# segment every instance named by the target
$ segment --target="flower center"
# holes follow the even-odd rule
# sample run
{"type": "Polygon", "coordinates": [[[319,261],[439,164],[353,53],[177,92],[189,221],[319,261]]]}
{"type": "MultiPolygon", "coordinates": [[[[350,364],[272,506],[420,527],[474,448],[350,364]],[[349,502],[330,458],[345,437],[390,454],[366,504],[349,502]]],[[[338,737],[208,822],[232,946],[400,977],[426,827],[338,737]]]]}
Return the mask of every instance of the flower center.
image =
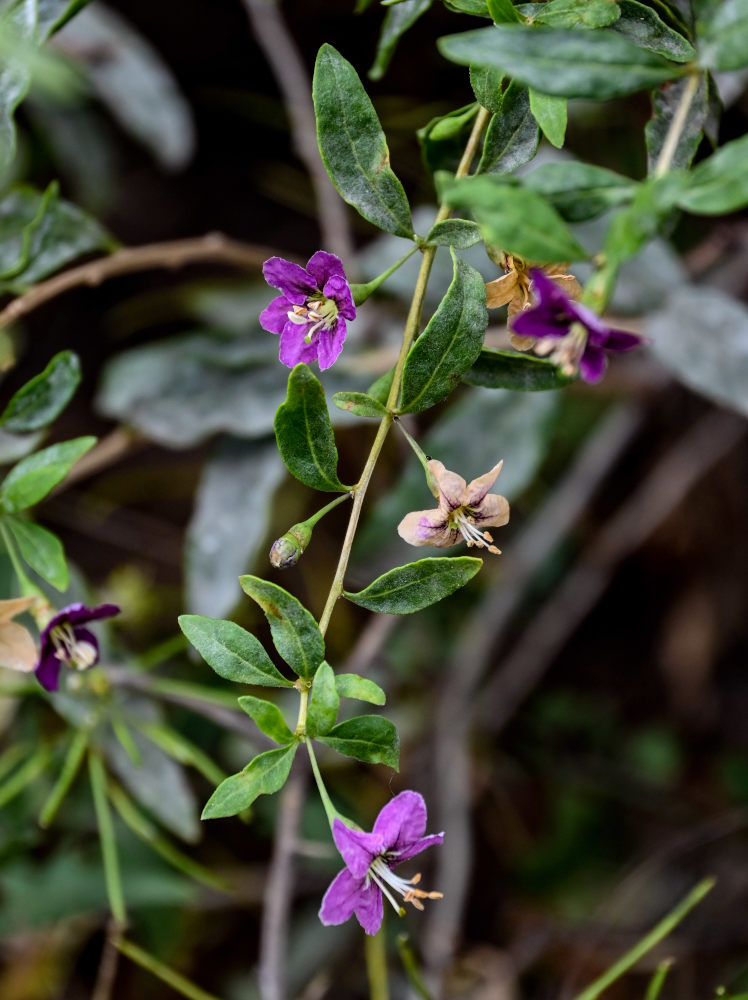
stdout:
{"type": "Polygon", "coordinates": [[[564,375],[571,376],[576,374],[587,343],[588,333],[583,324],[576,322],[571,325],[567,335],[561,339],[548,337],[539,339],[534,346],[534,352],[542,356],[549,356],[549,360],[559,368],[564,375]]]}
{"type": "Polygon", "coordinates": [[[427,892],[416,887],[422,878],[419,872],[410,879],[405,879],[395,874],[381,855],[374,859],[370,865],[366,878],[375,882],[389,901],[397,913],[401,912],[401,907],[388,889],[387,885],[403,897],[404,902],[410,903],[418,910],[424,910],[422,899],[443,899],[443,894],[439,892],[427,892]]]}
{"type": "Polygon", "coordinates": [[[89,642],[77,639],[71,623],[66,623],[55,626],[50,633],[50,637],[54,646],[56,657],[61,661],[79,670],[84,670],[93,666],[97,660],[97,649],[89,642]]]}
{"type": "Polygon", "coordinates": [[[476,546],[480,548],[484,547],[492,554],[500,554],[500,550],[493,544],[493,536],[487,531],[481,531],[476,527],[474,514],[470,507],[459,507],[449,516],[449,526],[460,533],[467,543],[468,547],[476,546]]]}
{"type": "Polygon", "coordinates": [[[305,335],[304,339],[307,344],[311,343],[314,336],[320,328],[327,330],[332,329],[337,322],[338,306],[334,300],[326,298],[320,294],[319,297],[308,298],[304,306],[294,305],[287,314],[289,321],[301,326],[311,324],[310,328],[305,335]]]}

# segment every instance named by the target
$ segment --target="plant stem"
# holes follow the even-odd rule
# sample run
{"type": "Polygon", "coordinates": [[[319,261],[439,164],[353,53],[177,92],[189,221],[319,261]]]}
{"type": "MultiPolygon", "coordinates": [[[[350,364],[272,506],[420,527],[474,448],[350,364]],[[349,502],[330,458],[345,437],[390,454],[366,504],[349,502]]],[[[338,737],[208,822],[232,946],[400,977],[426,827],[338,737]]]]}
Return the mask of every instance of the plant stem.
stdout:
{"type": "Polygon", "coordinates": [[[350,493],[344,493],[336,498],[305,520],[303,523],[307,525],[311,528],[315,526],[321,518],[344,501],[350,498],[350,493]]]}
{"type": "Polygon", "coordinates": [[[115,947],[134,962],[151,973],[156,977],[176,991],[191,1000],[220,1000],[214,995],[208,993],[177,972],[170,968],[155,957],[129,941],[120,938],[114,940],[115,947]]]}
{"type": "Polygon", "coordinates": [[[45,767],[49,759],[49,750],[43,746],[20,766],[0,787],[0,808],[4,806],[29,785],[45,767]]]}
{"type": "Polygon", "coordinates": [[[658,966],[648,986],[644,1000],[657,1000],[664,984],[667,975],[674,961],[672,958],[665,958],[658,966]]]}
{"type": "Polygon", "coordinates": [[[688,113],[699,86],[701,78],[699,71],[694,71],[690,75],[678,106],[671,122],[653,173],[656,178],[665,174],[670,168],[687,119],[688,113]]]}
{"type": "Polygon", "coordinates": [[[389,995],[387,969],[386,946],[383,922],[377,934],[365,936],[365,953],[370,1000],[389,1000],[389,995]]]}
{"type": "MultiPolygon", "coordinates": [[[[327,816],[328,822],[331,827],[336,818],[342,818],[332,803],[328,794],[322,778],[311,741],[308,737],[305,741],[310,759],[313,773],[320,797],[327,816]]],[[[353,825],[346,821],[346,825],[353,825]]]]}
{"type": "Polygon", "coordinates": [[[296,729],[296,734],[303,735],[305,731],[308,707],[309,693],[309,687],[307,686],[300,690],[300,701],[296,729]]]}
{"type": "Polygon", "coordinates": [[[127,917],[118,858],[115,834],[107,796],[105,769],[102,760],[95,752],[91,751],[88,758],[90,779],[101,845],[107,892],[111,911],[115,921],[121,928],[126,925],[127,917]]]}
{"type": "Polygon", "coordinates": [[[82,728],[75,731],[63,764],[58,780],[40,812],[39,823],[44,829],[50,825],[73,782],[77,774],[84,757],[88,741],[88,731],[82,728]]]}
{"type": "Polygon", "coordinates": [[[636,962],[668,935],[703,898],[713,888],[715,881],[712,877],[702,881],[647,934],[619,960],[573,1000],[594,1000],[615,981],[636,964],[636,962]]]}

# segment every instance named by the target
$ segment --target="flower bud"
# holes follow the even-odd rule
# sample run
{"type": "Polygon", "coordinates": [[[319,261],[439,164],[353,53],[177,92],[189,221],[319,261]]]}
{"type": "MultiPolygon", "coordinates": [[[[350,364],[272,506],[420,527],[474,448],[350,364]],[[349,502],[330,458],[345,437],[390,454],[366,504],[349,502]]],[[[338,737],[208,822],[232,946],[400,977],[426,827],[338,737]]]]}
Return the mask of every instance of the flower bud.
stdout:
{"type": "Polygon", "coordinates": [[[294,525],[281,537],[275,541],[271,548],[269,556],[271,564],[276,568],[284,569],[295,565],[310,541],[312,533],[312,529],[306,521],[294,525]]]}

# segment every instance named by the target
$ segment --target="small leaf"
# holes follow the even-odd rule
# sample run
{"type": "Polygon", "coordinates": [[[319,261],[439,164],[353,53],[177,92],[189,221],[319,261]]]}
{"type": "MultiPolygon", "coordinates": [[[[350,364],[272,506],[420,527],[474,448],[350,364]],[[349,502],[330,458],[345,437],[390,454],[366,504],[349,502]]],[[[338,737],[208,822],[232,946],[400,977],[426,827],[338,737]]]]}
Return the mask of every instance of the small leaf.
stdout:
{"type": "Polygon", "coordinates": [[[339,696],[336,685],[336,680],[333,670],[327,662],[323,661],[320,665],[315,675],[309,699],[306,731],[309,736],[314,737],[326,735],[333,727],[337,717],[339,706],[339,696]]]}
{"type": "Polygon", "coordinates": [[[380,418],[388,413],[385,406],[372,396],[365,393],[352,392],[336,392],[332,398],[334,405],[340,409],[362,417],[380,418]]]}
{"type": "Polygon", "coordinates": [[[325,736],[317,738],[319,742],[325,744],[340,754],[370,763],[382,763],[399,770],[399,741],[396,729],[390,721],[379,716],[366,715],[352,718],[338,724],[325,736]]]}
{"type": "Polygon", "coordinates": [[[40,429],[52,423],[68,404],[80,382],[81,374],[80,361],[72,351],[63,351],[54,356],[45,369],[38,375],[33,378],[14,394],[0,418],[0,425],[10,432],[26,432],[40,429]]]}
{"type": "Polygon", "coordinates": [[[530,109],[544,135],[555,148],[563,148],[567,124],[567,100],[564,98],[541,93],[530,88],[530,109]]]}
{"type": "Polygon", "coordinates": [[[455,207],[469,209],[479,223],[486,242],[538,263],[550,263],[559,261],[584,259],[587,255],[557,213],[542,196],[528,188],[509,183],[499,176],[481,176],[461,179],[446,186],[442,194],[447,203],[455,207]]]}
{"type": "Polygon", "coordinates": [[[568,222],[579,222],[598,216],[612,207],[633,199],[637,186],[635,181],[602,167],[576,161],[545,163],[522,179],[523,183],[529,188],[548,199],[556,210],[568,222]]]}
{"type": "Polygon", "coordinates": [[[325,491],[345,492],[349,489],[340,482],[337,475],[338,454],[322,385],[306,364],[298,364],[289,375],[286,401],[279,407],[275,419],[275,431],[278,448],[285,465],[297,479],[314,489],[325,491]]]}
{"type": "Polygon", "coordinates": [[[320,153],[330,178],[343,199],[356,208],[363,217],[385,231],[408,238],[413,237],[413,225],[408,202],[401,184],[389,165],[389,152],[384,134],[373,106],[353,66],[330,45],[324,43],[318,54],[314,72],[313,93],[320,153]]]}
{"type": "Polygon", "coordinates": [[[465,32],[441,38],[437,44],[445,58],[460,64],[494,67],[541,92],[566,97],[583,97],[600,100],[621,96],[657,85],[685,74],[685,69],[639,47],[611,30],[565,30],[546,27],[529,27],[518,25],[502,25],[465,32]]]}
{"type": "Polygon", "coordinates": [[[488,18],[491,18],[487,4],[487,0],[444,0],[445,7],[450,10],[457,13],[461,13],[488,18]]]}
{"type": "Polygon", "coordinates": [[[17,4],[4,6],[0,28],[7,40],[9,51],[3,53],[3,69],[0,78],[0,172],[5,172],[13,159],[16,148],[16,134],[13,116],[17,106],[27,93],[31,78],[27,48],[31,50],[35,37],[37,14],[37,0],[23,0],[17,4]],[[21,50],[16,58],[10,58],[14,46],[18,43],[21,50]]]}
{"type": "Polygon", "coordinates": [[[723,0],[708,10],[703,22],[698,25],[700,37],[699,42],[699,60],[701,65],[712,70],[736,70],[748,65],[748,0],[723,0]]]}
{"type": "Polygon", "coordinates": [[[280,674],[258,639],[234,622],[195,615],[183,615],[178,618],[179,625],[186,637],[218,675],[230,681],[261,686],[282,687],[292,687],[293,683],[280,674]]]}
{"type": "Polygon", "coordinates": [[[237,700],[240,706],[253,720],[261,731],[271,739],[285,746],[295,738],[293,733],[286,723],[282,713],[276,705],[269,701],[251,696],[242,696],[237,700]]]}
{"type": "Polygon", "coordinates": [[[695,214],[718,215],[737,210],[748,204],[748,135],[725,144],[705,160],[701,162],[689,173],[686,188],[678,200],[679,207],[695,214]]]}
{"type": "Polygon", "coordinates": [[[264,752],[253,759],[244,770],[224,780],[216,789],[205,806],[201,819],[209,819],[233,816],[247,808],[261,795],[275,793],[282,788],[288,777],[298,744],[295,742],[288,746],[264,752]]]}
{"type": "Polygon", "coordinates": [[[357,593],[343,592],[343,596],[354,603],[377,613],[400,614],[409,614],[438,602],[469,582],[482,566],[482,559],[463,556],[427,558],[392,569],[378,578],[363,590],[357,593]]]}
{"type": "Polygon", "coordinates": [[[484,348],[473,366],[463,377],[463,381],[475,386],[509,389],[516,391],[540,391],[560,388],[574,381],[575,377],[564,376],[556,366],[545,360],[531,356],[484,348]]]}
{"type": "Polygon", "coordinates": [[[246,575],[238,578],[243,590],[260,605],[268,620],[276,649],[285,662],[301,677],[311,680],[324,657],[324,641],[317,624],[310,612],[293,596],[277,585],[253,576],[246,575]]]}
{"type": "Polygon", "coordinates": [[[335,675],[335,684],[339,696],[368,702],[380,706],[385,704],[386,696],[381,687],[371,680],[352,673],[345,673],[335,675]]]}
{"type": "Polygon", "coordinates": [[[558,28],[599,28],[608,26],[614,23],[620,16],[620,10],[618,4],[609,0],[549,0],[541,9],[534,19],[535,23],[544,24],[558,28]]]}
{"type": "Polygon", "coordinates": [[[516,23],[521,21],[520,15],[515,8],[511,0],[486,0],[488,11],[492,19],[496,23],[516,23]]]}
{"type": "Polygon", "coordinates": [[[479,272],[453,254],[454,271],[452,283],[437,310],[409,352],[403,371],[400,412],[419,412],[428,408],[446,397],[479,355],[487,324],[487,312],[485,304],[485,284],[479,272]]]}
{"type": "Polygon", "coordinates": [[[617,32],[642,47],[677,62],[688,62],[694,59],[696,54],[694,48],[682,34],[665,24],[656,12],[649,6],[636,0],[619,0],[621,16],[612,27],[617,32]]]}
{"type": "Polygon", "coordinates": [[[381,30],[374,63],[368,75],[373,80],[380,80],[386,72],[391,60],[400,37],[430,8],[433,0],[400,0],[395,5],[388,7],[381,30]]]}
{"type": "Polygon", "coordinates": [[[394,376],[394,367],[386,372],[372,383],[367,390],[367,394],[385,406],[389,397],[391,387],[394,376]]]}
{"type": "Polygon", "coordinates": [[[458,249],[467,249],[482,240],[479,226],[474,221],[452,218],[436,223],[429,232],[425,240],[429,245],[442,246],[448,246],[458,249]]]}
{"type": "Polygon", "coordinates": [[[486,132],[481,158],[476,173],[509,173],[533,158],[538,147],[538,126],[530,107],[530,99],[527,88],[513,81],[504,93],[500,111],[493,116],[486,132]]]}
{"type": "Polygon", "coordinates": [[[62,543],[54,534],[37,524],[14,517],[5,517],[2,522],[10,529],[18,545],[22,557],[31,568],[59,591],[66,591],[69,580],[69,574],[62,543]]]}
{"type": "Polygon", "coordinates": [[[8,474],[0,486],[0,508],[7,513],[16,513],[36,504],[67,476],[74,463],[96,443],[96,437],[81,437],[45,448],[21,460],[8,474]]]}
{"type": "Polygon", "coordinates": [[[502,87],[504,76],[502,71],[488,67],[471,65],[469,70],[470,74],[470,82],[475,96],[480,105],[493,113],[500,113],[503,94],[502,87]]]}
{"type": "Polygon", "coordinates": [[[459,164],[476,115],[478,111],[478,103],[473,103],[432,119],[423,127],[417,130],[417,136],[425,165],[432,174],[441,169],[454,172],[459,164]]]}

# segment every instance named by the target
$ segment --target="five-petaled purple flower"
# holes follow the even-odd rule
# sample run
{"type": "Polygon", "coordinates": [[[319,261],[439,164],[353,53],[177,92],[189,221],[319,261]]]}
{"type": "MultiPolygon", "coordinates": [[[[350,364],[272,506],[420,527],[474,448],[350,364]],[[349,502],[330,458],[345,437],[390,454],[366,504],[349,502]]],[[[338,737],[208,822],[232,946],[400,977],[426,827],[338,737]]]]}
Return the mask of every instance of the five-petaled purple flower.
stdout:
{"type": "Polygon", "coordinates": [[[444,833],[424,836],[426,825],[426,805],[421,795],[412,791],[403,791],[392,799],[379,813],[371,833],[350,829],[339,819],[335,819],[332,830],[335,843],[342,856],[346,866],[331,883],[323,899],[319,916],[324,925],[342,924],[354,914],[367,934],[374,934],[379,930],[383,917],[383,893],[399,914],[400,906],[392,892],[400,895],[418,909],[424,909],[421,900],[441,898],[441,893],[424,891],[418,888],[420,874],[408,880],[398,876],[391,869],[410,859],[429,846],[443,843],[444,833]]]}
{"type": "Polygon", "coordinates": [[[115,605],[103,604],[93,608],[87,608],[81,603],[74,603],[62,609],[53,616],[42,631],[40,641],[41,645],[39,658],[34,668],[38,680],[47,691],[58,690],[60,672],[63,665],[80,670],[88,669],[97,663],[99,656],[99,646],[95,635],[83,626],[89,622],[116,615],[121,609],[115,605]]]}
{"type": "Polygon", "coordinates": [[[327,369],[333,364],[342,349],[346,334],[346,320],[354,320],[356,312],[350,288],[340,259],[333,254],[320,250],[311,257],[306,268],[278,257],[271,257],[263,266],[264,277],[269,284],[283,292],[260,314],[260,323],[265,330],[280,335],[280,361],[289,367],[318,360],[320,369],[327,369]]]}
{"type": "Polygon", "coordinates": [[[535,306],[520,313],[514,318],[512,327],[515,334],[535,340],[533,348],[536,353],[549,356],[565,375],[574,375],[578,371],[584,381],[597,382],[602,378],[607,363],[606,352],[622,353],[642,344],[642,338],[630,332],[610,328],[590,309],[568,297],[559,286],[540,269],[532,269],[532,285],[537,301],[535,306]]]}

